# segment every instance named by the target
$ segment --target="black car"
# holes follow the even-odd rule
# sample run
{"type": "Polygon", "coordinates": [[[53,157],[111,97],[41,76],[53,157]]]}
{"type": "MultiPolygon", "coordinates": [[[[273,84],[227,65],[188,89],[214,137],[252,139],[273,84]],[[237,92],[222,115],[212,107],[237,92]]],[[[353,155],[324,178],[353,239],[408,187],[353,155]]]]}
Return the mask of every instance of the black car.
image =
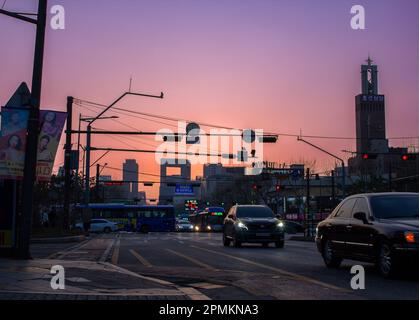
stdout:
{"type": "Polygon", "coordinates": [[[260,243],[266,246],[273,242],[279,248],[283,248],[284,244],[284,223],[275,217],[275,215],[269,207],[260,205],[234,205],[230,210],[224,221],[223,232],[223,242],[224,246],[229,246],[232,241],[235,247],[240,247],[242,243],[260,243]]]}
{"type": "Polygon", "coordinates": [[[318,225],[316,235],[316,244],[323,257],[326,265],[331,268],[339,267],[343,259],[348,259],[375,263],[380,273],[386,277],[393,275],[404,266],[416,265],[419,260],[419,193],[380,193],[378,194],[364,194],[351,196],[342,201],[329,217],[318,225]]]}

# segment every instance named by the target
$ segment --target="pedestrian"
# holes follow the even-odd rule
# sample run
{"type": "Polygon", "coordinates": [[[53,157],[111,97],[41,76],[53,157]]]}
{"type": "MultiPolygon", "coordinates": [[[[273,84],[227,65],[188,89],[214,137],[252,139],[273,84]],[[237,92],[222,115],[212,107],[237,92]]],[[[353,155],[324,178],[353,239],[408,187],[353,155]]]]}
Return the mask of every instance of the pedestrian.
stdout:
{"type": "Polygon", "coordinates": [[[48,212],[47,211],[45,207],[42,207],[41,210],[41,215],[40,219],[41,221],[41,225],[46,228],[50,227],[49,226],[48,212]]]}

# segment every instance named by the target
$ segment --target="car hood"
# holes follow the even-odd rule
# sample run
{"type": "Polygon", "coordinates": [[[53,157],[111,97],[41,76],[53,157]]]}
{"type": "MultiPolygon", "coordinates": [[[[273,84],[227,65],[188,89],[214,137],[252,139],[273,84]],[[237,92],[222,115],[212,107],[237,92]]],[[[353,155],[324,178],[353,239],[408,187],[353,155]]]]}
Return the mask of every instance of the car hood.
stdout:
{"type": "Polygon", "coordinates": [[[384,224],[386,224],[394,226],[400,226],[401,228],[412,229],[417,229],[419,232],[419,219],[380,219],[379,221],[384,224]]]}
{"type": "Polygon", "coordinates": [[[278,222],[278,220],[274,218],[239,218],[239,222],[240,221],[246,224],[260,224],[267,223],[272,224],[278,222]]]}

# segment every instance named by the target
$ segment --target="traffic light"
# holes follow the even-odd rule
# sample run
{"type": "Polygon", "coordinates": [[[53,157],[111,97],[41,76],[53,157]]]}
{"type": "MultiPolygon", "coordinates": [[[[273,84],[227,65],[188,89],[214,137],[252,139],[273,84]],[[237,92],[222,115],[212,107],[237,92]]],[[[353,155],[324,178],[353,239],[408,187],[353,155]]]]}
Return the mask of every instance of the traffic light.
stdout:
{"type": "Polygon", "coordinates": [[[259,142],[264,143],[276,143],[278,139],[278,136],[274,135],[264,135],[260,137],[259,138],[259,142]]]}
{"type": "Polygon", "coordinates": [[[364,153],[366,154],[362,154],[362,159],[365,160],[373,160],[377,159],[378,155],[377,154],[369,153],[364,153]]]}
{"type": "Polygon", "coordinates": [[[275,191],[278,192],[282,191],[281,190],[281,185],[277,184],[275,187],[275,191]]]}
{"type": "Polygon", "coordinates": [[[417,156],[416,154],[403,154],[401,158],[403,162],[404,161],[412,161],[416,160],[417,156]]]}
{"type": "Polygon", "coordinates": [[[261,186],[256,184],[253,184],[252,187],[253,190],[256,191],[260,190],[261,188],[261,186]]]}

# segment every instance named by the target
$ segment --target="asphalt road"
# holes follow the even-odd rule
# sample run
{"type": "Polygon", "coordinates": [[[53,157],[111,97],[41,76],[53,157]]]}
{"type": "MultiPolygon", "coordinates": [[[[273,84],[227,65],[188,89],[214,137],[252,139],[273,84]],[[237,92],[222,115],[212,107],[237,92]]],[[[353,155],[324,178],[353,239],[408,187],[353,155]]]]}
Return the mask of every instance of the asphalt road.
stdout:
{"type": "Polygon", "coordinates": [[[111,234],[94,236],[89,240],[77,245],[41,244],[33,245],[32,250],[34,257],[45,258],[56,258],[74,260],[90,260],[107,261],[134,272],[179,284],[193,287],[212,299],[319,299],[323,300],[338,299],[419,299],[419,271],[403,275],[396,279],[383,279],[377,274],[372,265],[351,261],[345,261],[340,269],[332,270],[325,267],[321,257],[313,243],[287,240],[284,249],[275,248],[272,244],[269,248],[263,248],[259,245],[246,245],[241,248],[222,247],[221,234],[213,233],[152,233],[148,234],[126,233],[111,234]],[[365,290],[352,290],[350,284],[352,276],[350,269],[355,263],[365,266],[365,290]]]}

